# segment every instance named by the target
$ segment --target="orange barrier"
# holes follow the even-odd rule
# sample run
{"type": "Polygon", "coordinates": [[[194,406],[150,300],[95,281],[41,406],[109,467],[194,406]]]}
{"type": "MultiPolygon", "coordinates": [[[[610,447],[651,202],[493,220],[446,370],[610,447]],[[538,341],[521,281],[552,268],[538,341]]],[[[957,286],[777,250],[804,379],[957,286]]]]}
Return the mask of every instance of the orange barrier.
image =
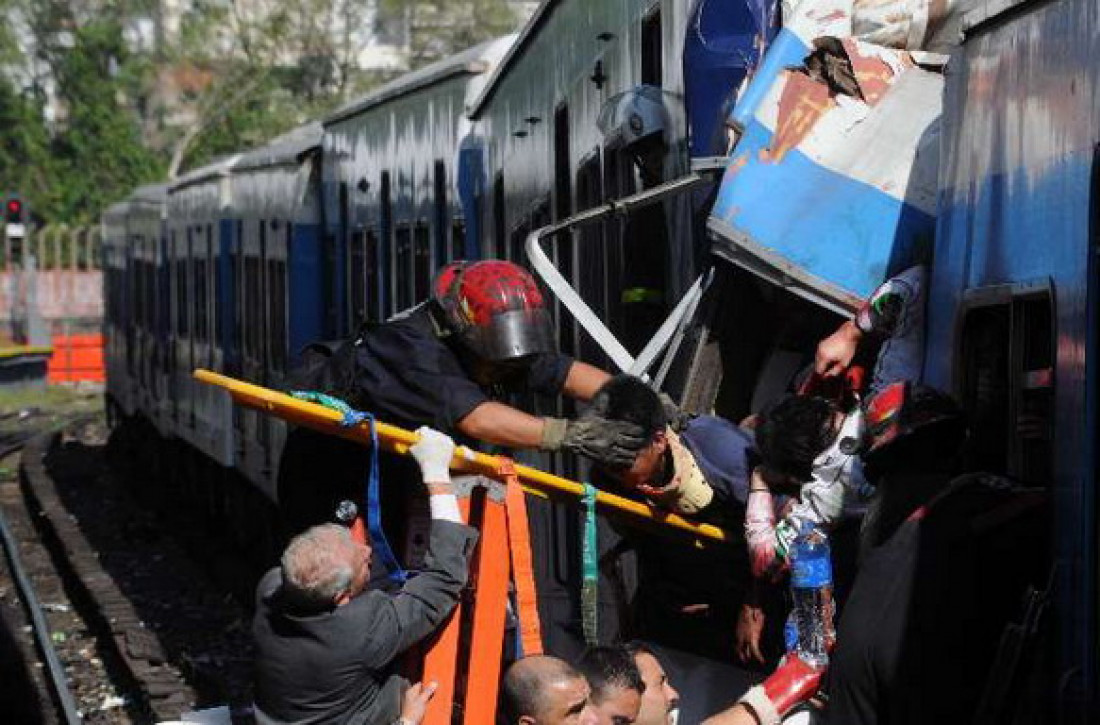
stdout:
{"type": "Polygon", "coordinates": [[[53,354],[47,365],[47,380],[50,384],[82,381],[105,382],[104,347],[103,335],[99,333],[92,334],[60,335],[52,337],[53,354]]]}

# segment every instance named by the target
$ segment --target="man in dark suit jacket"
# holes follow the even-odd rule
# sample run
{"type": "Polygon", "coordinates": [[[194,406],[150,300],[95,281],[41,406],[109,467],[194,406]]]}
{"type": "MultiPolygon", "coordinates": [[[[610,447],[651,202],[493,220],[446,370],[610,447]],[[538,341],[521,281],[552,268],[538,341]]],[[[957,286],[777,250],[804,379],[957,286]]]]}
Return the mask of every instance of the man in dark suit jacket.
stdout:
{"type": "Polygon", "coordinates": [[[467,556],[475,541],[477,531],[463,524],[447,469],[455,447],[450,438],[432,429],[420,428],[420,441],[410,449],[419,466],[428,492],[432,518],[429,550],[422,570],[393,595],[366,588],[370,567],[371,547],[355,542],[346,528],[331,524],[313,527],[291,541],[279,565],[264,576],[258,587],[253,633],[256,645],[256,715],[260,725],[347,723],[351,725],[416,725],[433,688],[430,682],[421,696],[415,686],[404,711],[400,703],[409,683],[390,669],[396,656],[432,633],[452,610],[467,579],[467,556]]]}

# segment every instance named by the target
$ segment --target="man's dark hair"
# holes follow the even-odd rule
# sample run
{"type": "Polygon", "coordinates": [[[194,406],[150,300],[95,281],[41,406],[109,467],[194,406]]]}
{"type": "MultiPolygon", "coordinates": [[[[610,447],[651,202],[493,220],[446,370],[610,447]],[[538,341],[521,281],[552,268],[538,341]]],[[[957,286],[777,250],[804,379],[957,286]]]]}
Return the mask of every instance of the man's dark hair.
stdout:
{"type": "Polygon", "coordinates": [[[645,685],[632,653],[625,646],[600,646],[592,647],[585,651],[577,663],[577,668],[586,678],[591,689],[593,701],[598,703],[609,697],[613,688],[632,689],[640,694],[644,692],[645,685]]]}
{"type": "Polygon", "coordinates": [[[648,435],[652,435],[666,427],[668,420],[662,401],[656,391],[638,377],[625,374],[621,374],[612,378],[599,389],[591,402],[594,410],[602,416],[610,420],[631,422],[642,427],[648,435]]]}
{"type": "Polygon", "coordinates": [[[765,469],[806,481],[811,477],[814,460],[832,443],[836,433],[833,427],[833,420],[836,409],[833,403],[820,397],[791,395],[780,400],[763,411],[755,432],[756,447],[765,469]]]}
{"type": "Polygon", "coordinates": [[[566,662],[555,657],[542,655],[535,655],[522,658],[513,663],[504,674],[501,685],[501,707],[508,723],[516,723],[521,716],[536,717],[543,707],[544,690],[551,684],[563,680],[572,680],[582,675],[566,662]]]}

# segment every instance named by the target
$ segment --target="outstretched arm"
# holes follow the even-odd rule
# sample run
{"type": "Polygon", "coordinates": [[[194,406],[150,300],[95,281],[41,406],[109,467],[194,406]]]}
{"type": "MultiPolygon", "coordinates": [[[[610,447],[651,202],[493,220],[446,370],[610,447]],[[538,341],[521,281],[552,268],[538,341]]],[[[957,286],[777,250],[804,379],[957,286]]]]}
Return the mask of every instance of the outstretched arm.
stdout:
{"type": "Polygon", "coordinates": [[[596,393],[612,376],[608,373],[598,368],[583,362],[574,361],[569,370],[563,388],[564,395],[586,402],[592,399],[596,393]]]}

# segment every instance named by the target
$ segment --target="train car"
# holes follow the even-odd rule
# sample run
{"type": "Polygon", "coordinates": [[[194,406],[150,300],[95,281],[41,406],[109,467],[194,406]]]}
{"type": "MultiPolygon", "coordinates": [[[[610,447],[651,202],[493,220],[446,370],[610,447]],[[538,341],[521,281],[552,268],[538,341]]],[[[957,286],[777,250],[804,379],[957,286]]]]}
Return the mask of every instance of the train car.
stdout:
{"type": "Polygon", "coordinates": [[[185,174],[170,186],[167,204],[167,256],[171,265],[171,318],[173,323],[169,338],[169,396],[174,402],[174,427],[177,435],[223,467],[233,466],[234,452],[232,406],[227,398],[194,381],[191,372],[198,367],[224,369],[225,351],[216,335],[217,303],[215,282],[219,259],[225,259],[221,249],[230,245],[234,225],[226,223],[232,202],[229,174],[238,157],[234,155],[185,174]]]}
{"type": "Polygon", "coordinates": [[[126,217],[129,207],[129,201],[120,201],[107,208],[101,217],[102,239],[102,264],[104,283],[104,304],[105,364],[107,375],[106,399],[108,414],[112,419],[119,420],[133,415],[136,409],[132,400],[135,396],[131,389],[132,383],[127,366],[127,298],[126,217]]]}
{"type": "MultiPolygon", "coordinates": [[[[983,467],[1049,490],[1051,504],[1052,620],[1043,625],[1039,644],[1024,653],[1031,658],[1046,653],[1040,642],[1050,637],[1050,660],[1042,664],[1045,722],[1080,723],[1097,721],[1098,594],[1097,587],[1097,391],[1100,380],[1097,255],[1100,191],[1100,107],[1095,100],[1100,73],[1094,58],[1100,50],[1100,6],[1091,0],[982,4],[965,17],[965,40],[951,59],[945,94],[939,213],[929,311],[929,342],[924,371],[929,382],[956,393],[973,418],[973,445],[983,467]]],[[[1034,695],[1030,687],[1018,688],[1026,696],[1034,695]]]]}
{"type": "Polygon", "coordinates": [[[513,38],[507,37],[480,45],[400,78],[336,111],[324,120],[323,183],[325,206],[326,242],[334,249],[327,277],[327,332],[332,335],[350,332],[364,321],[380,321],[427,298],[431,279],[437,269],[450,260],[468,256],[464,214],[455,192],[457,181],[455,170],[460,135],[465,129],[462,115],[513,38]]]}
{"type": "MultiPolygon", "coordinates": [[[[277,389],[284,389],[286,374],[298,362],[298,353],[309,343],[322,337],[324,321],[324,285],[319,196],[321,126],[315,123],[292,131],[260,148],[242,155],[232,166],[232,220],[223,219],[223,224],[233,225],[223,237],[218,272],[217,336],[223,353],[221,371],[277,389]]],[[[286,423],[252,411],[234,410],[235,466],[274,502],[279,460],[286,434],[286,423]]]]}
{"type": "Polygon", "coordinates": [[[108,398],[126,415],[141,414],[167,432],[160,414],[166,390],[160,362],[164,350],[163,335],[166,316],[158,290],[158,281],[162,272],[165,208],[167,185],[153,184],[137,188],[128,199],[109,208],[103,217],[103,239],[105,279],[105,330],[107,334],[105,354],[108,371],[108,398]]]}

